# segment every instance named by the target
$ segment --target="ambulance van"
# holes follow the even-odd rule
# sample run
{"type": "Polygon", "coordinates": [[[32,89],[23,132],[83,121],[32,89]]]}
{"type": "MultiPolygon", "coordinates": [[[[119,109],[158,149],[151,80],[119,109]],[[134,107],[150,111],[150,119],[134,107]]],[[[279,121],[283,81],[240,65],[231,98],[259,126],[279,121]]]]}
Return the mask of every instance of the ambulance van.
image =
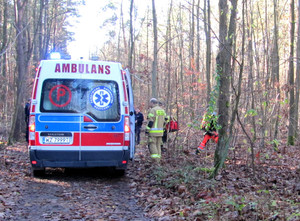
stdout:
{"type": "Polygon", "coordinates": [[[135,122],[133,98],[129,70],[123,70],[120,63],[88,60],[41,60],[36,75],[32,94],[29,124],[29,156],[34,176],[43,174],[46,168],[71,168],[112,167],[122,175],[127,167],[128,161],[134,159],[135,147],[135,122]]]}

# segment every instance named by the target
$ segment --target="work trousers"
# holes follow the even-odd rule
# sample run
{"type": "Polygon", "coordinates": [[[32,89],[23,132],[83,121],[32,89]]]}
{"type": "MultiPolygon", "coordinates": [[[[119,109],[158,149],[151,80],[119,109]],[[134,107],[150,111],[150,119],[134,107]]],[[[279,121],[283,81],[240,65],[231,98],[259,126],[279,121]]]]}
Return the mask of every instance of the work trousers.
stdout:
{"type": "Polygon", "coordinates": [[[137,145],[140,144],[140,138],[141,126],[136,126],[135,129],[136,139],[136,143],[137,145]]]}
{"type": "Polygon", "coordinates": [[[202,150],[203,150],[209,140],[212,139],[216,142],[214,143],[218,143],[218,134],[215,132],[211,132],[213,133],[206,133],[203,140],[199,146],[198,148],[202,150]]]}
{"type": "Polygon", "coordinates": [[[161,148],[162,138],[160,135],[159,137],[149,136],[148,138],[148,142],[150,154],[150,157],[153,159],[158,159],[158,162],[161,157],[161,148]]]}

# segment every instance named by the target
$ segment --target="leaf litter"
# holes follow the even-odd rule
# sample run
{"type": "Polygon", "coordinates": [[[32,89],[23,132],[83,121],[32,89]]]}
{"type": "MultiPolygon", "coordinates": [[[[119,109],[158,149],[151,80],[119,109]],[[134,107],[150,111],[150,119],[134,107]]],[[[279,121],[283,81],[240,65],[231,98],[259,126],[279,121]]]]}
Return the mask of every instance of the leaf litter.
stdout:
{"type": "Polygon", "coordinates": [[[146,146],[140,145],[137,149],[135,160],[129,164],[127,174],[123,177],[113,177],[109,171],[95,169],[81,170],[47,169],[46,175],[41,178],[32,177],[29,162],[26,143],[17,143],[12,146],[7,146],[0,151],[1,156],[0,195],[0,220],[158,220],[162,221],[167,220],[287,220],[291,221],[300,220],[300,184],[299,147],[279,147],[279,151],[274,152],[272,147],[266,147],[255,159],[255,174],[253,173],[249,158],[242,149],[235,149],[234,157],[230,152],[224,168],[215,179],[209,179],[213,161],[214,150],[211,146],[199,156],[194,155],[194,150],[176,151],[171,148],[164,153],[160,164],[153,164],[149,158],[149,154],[146,146]]]}

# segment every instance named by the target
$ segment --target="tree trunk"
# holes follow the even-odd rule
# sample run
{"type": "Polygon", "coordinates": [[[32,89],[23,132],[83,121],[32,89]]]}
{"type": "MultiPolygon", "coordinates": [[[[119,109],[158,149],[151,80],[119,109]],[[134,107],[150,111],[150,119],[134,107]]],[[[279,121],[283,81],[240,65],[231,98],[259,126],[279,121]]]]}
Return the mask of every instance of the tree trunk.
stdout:
{"type": "MultiPolygon", "coordinates": [[[[4,0],[3,5],[3,21],[2,38],[2,46],[0,51],[1,57],[1,72],[4,78],[5,76],[6,78],[7,70],[6,61],[7,57],[6,53],[6,49],[8,41],[8,36],[7,32],[8,22],[7,24],[8,18],[8,4],[6,0],[4,0]]],[[[3,86],[5,86],[4,84],[3,86]]]]}
{"type": "MultiPolygon", "coordinates": [[[[247,27],[249,27],[247,31],[247,33],[249,41],[248,46],[248,60],[249,64],[248,81],[248,86],[250,89],[249,99],[251,99],[250,109],[254,111],[256,109],[255,105],[254,86],[254,80],[253,69],[254,64],[253,59],[253,31],[251,23],[252,25],[253,23],[253,16],[252,5],[251,0],[249,4],[248,5],[248,1],[246,1],[246,8],[250,8],[250,21],[247,21],[247,27]]],[[[255,114],[252,114],[250,121],[251,121],[253,132],[252,140],[255,141],[256,139],[256,125],[255,114]]]]}
{"type": "MultiPolygon", "coordinates": [[[[149,77],[147,79],[147,88],[148,94],[147,92],[148,97],[147,102],[149,99],[151,93],[151,97],[152,96],[151,92],[152,86],[151,86],[150,81],[150,73],[149,68],[150,70],[149,65],[150,67],[149,63],[149,59],[146,59],[146,67],[147,73],[149,77]],[[151,87],[150,89],[150,85],[151,87]]],[[[149,25],[147,25],[146,30],[147,28],[146,34],[147,32],[146,40],[147,38],[146,42],[147,46],[146,44],[146,58],[149,58],[149,25]]],[[[150,15],[149,16],[150,12],[150,11],[147,11],[147,22],[150,23],[150,17],[149,19],[150,15]]],[[[151,75],[151,80],[152,78],[152,73],[151,75]]]]}
{"type": "Polygon", "coordinates": [[[295,135],[297,139],[299,136],[298,130],[299,110],[299,103],[300,85],[300,0],[298,0],[298,15],[297,40],[297,47],[296,52],[297,56],[296,71],[296,88],[295,107],[295,135]]]}
{"type": "Polygon", "coordinates": [[[276,88],[276,95],[275,93],[276,101],[276,112],[274,129],[274,133],[273,140],[277,139],[278,135],[278,129],[280,117],[280,91],[279,71],[279,57],[278,38],[278,21],[277,23],[278,17],[277,9],[278,7],[278,1],[274,0],[273,5],[274,3],[274,34],[273,51],[271,59],[272,59],[272,79],[273,87],[276,88]]]}
{"type": "Polygon", "coordinates": [[[157,92],[157,63],[158,63],[157,59],[158,53],[158,41],[157,24],[157,19],[155,5],[155,0],[152,0],[152,5],[153,21],[153,25],[154,41],[153,58],[152,75],[152,97],[157,98],[158,93],[157,92]]]}
{"type": "Polygon", "coordinates": [[[133,60],[132,62],[133,57],[134,45],[134,41],[133,24],[133,16],[132,16],[134,0],[131,0],[130,3],[130,46],[129,44],[130,51],[128,57],[128,65],[131,72],[133,65],[133,60]]]}
{"type": "Polygon", "coordinates": [[[12,120],[12,124],[8,142],[11,143],[15,140],[19,140],[21,137],[22,125],[24,125],[22,119],[24,119],[24,113],[22,104],[24,100],[24,85],[26,77],[28,71],[27,54],[25,50],[27,45],[26,32],[25,30],[26,28],[23,22],[25,21],[25,12],[27,1],[15,0],[14,4],[15,8],[15,17],[17,40],[16,44],[17,60],[17,68],[18,72],[17,79],[15,79],[16,85],[16,97],[14,107],[14,112],[12,120]]]}
{"type": "Polygon", "coordinates": [[[237,0],[231,0],[232,5],[231,10],[231,14],[229,26],[227,31],[227,19],[228,7],[227,0],[219,0],[219,38],[220,42],[219,47],[219,52],[216,59],[217,67],[217,73],[219,77],[219,81],[220,85],[219,89],[218,108],[219,115],[218,124],[222,127],[219,131],[219,141],[217,147],[215,151],[214,166],[215,168],[211,176],[214,177],[218,174],[219,169],[223,166],[228,152],[229,146],[231,139],[231,135],[228,134],[229,113],[230,101],[230,79],[232,70],[231,69],[231,60],[233,40],[235,35],[237,0]]]}
{"type": "MultiPolygon", "coordinates": [[[[197,19],[196,26],[197,26],[196,29],[197,34],[196,37],[196,44],[197,42],[196,49],[196,70],[199,74],[199,78],[200,78],[200,21],[202,20],[198,19],[199,17],[200,19],[200,0],[198,0],[197,4],[197,19]]],[[[198,91],[197,91],[198,93],[200,92],[198,91]]],[[[196,79],[199,80],[200,80],[200,79],[196,79]]]]}
{"type": "Polygon", "coordinates": [[[190,117],[189,121],[190,120],[194,119],[194,95],[194,83],[195,67],[194,63],[195,59],[194,52],[194,40],[195,28],[194,9],[195,7],[194,0],[192,2],[191,8],[192,6],[191,13],[190,31],[189,36],[190,40],[189,43],[189,70],[192,71],[190,82],[190,87],[189,85],[190,90],[189,94],[190,94],[189,104],[190,112],[189,117],[190,117]]]}
{"type": "MultiPolygon", "coordinates": [[[[179,54],[179,70],[178,77],[180,78],[179,83],[180,86],[178,87],[181,87],[181,93],[179,96],[180,101],[179,101],[183,106],[185,102],[184,95],[185,92],[184,87],[184,48],[184,43],[183,34],[180,34],[184,32],[183,30],[182,13],[182,6],[180,2],[179,9],[179,17],[178,19],[180,36],[179,37],[179,50],[178,48],[179,54]]],[[[185,119],[186,113],[185,111],[182,111],[182,119],[185,119]]]]}
{"type": "Polygon", "coordinates": [[[166,109],[167,113],[169,113],[171,114],[170,108],[171,96],[171,60],[172,53],[171,52],[171,42],[170,40],[172,35],[171,34],[171,16],[173,8],[173,0],[171,0],[168,15],[167,25],[166,34],[166,60],[167,78],[167,92],[166,109]]]}
{"type": "Polygon", "coordinates": [[[210,0],[204,0],[204,27],[206,39],[206,70],[207,96],[207,102],[208,104],[210,100],[211,86],[210,78],[211,76],[211,31],[210,12],[210,0]]]}
{"type": "Polygon", "coordinates": [[[295,128],[296,124],[295,119],[295,104],[294,75],[294,48],[295,28],[295,21],[294,0],[291,0],[291,6],[290,4],[291,10],[291,20],[290,41],[290,48],[289,69],[288,73],[289,79],[289,117],[288,138],[288,145],[294,145],[295,141],[295,128]]]}
{"type": "MultiPolygon", "coordinates": [[[[37,47],[39,60],[42,59],[44,59],[43,41],[43,24],[42,22],[39,23],[38,42],[37,47]]],[[[43,18],[43,15],[45,4],[44,0],[40,0],[40,18],[43,18]]]]}

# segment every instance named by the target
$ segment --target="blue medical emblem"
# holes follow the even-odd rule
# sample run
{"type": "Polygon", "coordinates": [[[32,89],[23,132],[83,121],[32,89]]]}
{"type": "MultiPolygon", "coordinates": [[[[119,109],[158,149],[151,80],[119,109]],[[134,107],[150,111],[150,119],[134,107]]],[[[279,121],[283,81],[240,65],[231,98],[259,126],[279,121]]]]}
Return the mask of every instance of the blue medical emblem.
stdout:
{"type": "Polygon", "coordinates": [[[113,99],[113,95],[110,89],[104,86],[98,86],[91,91],[89,99],[91,104],[96,110],[103,111],[109,109],[112,105],[114,100],[113,99]]]}

